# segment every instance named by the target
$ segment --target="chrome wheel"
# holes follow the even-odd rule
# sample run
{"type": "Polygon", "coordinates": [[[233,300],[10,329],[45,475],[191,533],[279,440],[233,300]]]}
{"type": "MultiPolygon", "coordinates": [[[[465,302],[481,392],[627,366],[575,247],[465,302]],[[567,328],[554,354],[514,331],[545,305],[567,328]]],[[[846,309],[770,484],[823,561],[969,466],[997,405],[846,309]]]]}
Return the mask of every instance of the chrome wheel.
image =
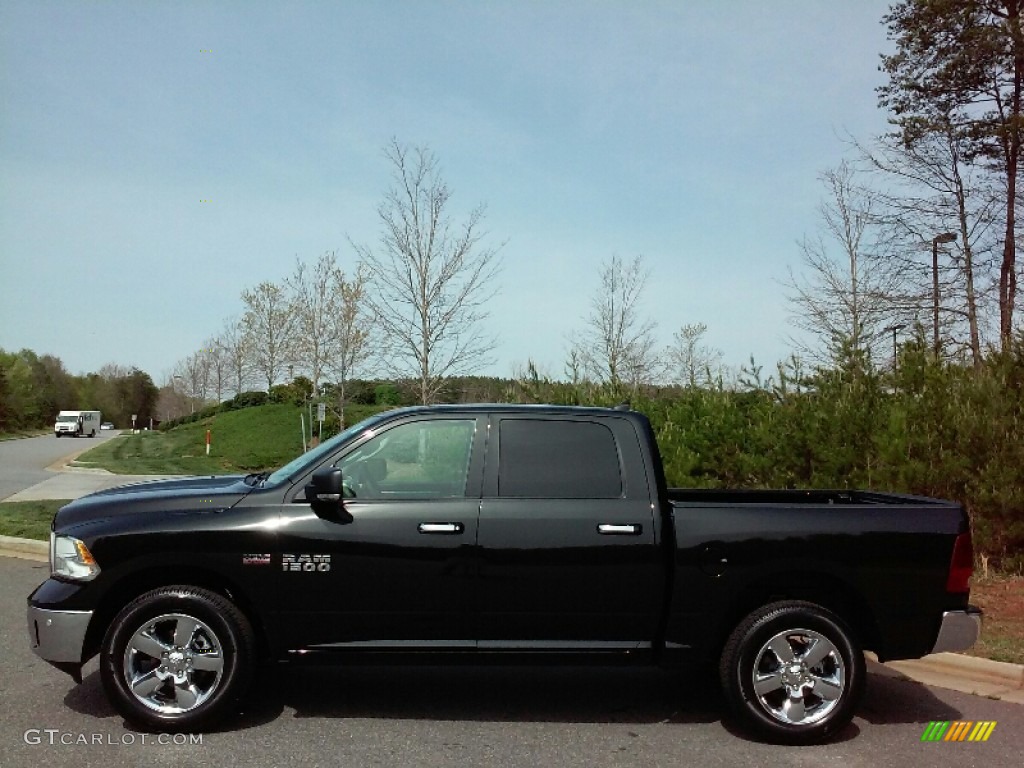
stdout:
{"type": "Polygon", "coordinates": [[[808,629],[790,629],[774,635],[761,648],[756,655],[752,672],[753,689],[759,703],[772,718],[786,725],[810,725],[825,719],[837,706],[846,688],[846,670],[840,650],[824,634],[808,629]]]}
{"type": "Polygon", "coordinates": [[[179,613],[159,615],[136,630],[126,645],[123,660],[123,674],[129,690],[139,703],[162,714],[181,714],[196,709],[214,694],[221,682],[225,661],[221,641],[208,625],[195,617],[179,613]]]}

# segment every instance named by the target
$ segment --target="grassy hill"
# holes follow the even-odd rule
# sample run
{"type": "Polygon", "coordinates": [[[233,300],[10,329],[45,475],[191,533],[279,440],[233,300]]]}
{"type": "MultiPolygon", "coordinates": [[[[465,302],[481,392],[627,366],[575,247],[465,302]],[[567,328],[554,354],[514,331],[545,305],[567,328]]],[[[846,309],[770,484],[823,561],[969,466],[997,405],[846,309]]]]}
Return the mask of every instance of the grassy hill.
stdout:
{"type": "MultiPolygon", "coordinates": [[[[120,474],[222,474],[278,468],[303,452],[300,422],[301,407],[286,403],[266,405],[219,413],[197,422],[176,427],[166,432],[144,432],[140,434],[126,434],[106,442],[84,454],[75,462],[76,466],[102,468],[120,474]],[[211,430],[211,452],[209,458],[205,454],[206,429],[211,430]]],[[[353,423],[383,409],[378,407],[354,406],[346,410],[347,422],[353,423]]]]}

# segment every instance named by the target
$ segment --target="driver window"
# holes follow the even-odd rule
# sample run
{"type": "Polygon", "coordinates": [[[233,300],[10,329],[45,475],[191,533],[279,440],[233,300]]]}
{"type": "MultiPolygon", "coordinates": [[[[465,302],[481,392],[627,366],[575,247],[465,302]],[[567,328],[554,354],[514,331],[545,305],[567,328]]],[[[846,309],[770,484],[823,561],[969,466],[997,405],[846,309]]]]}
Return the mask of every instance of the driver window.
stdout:
{"type": "Polygon", "coordinates": [[[411,422],[393,428],[374,437],[335,464],[341,469],[346,497],[362,499],[427,499],[464,496],[475,427],[474,419],[456,420],[452,419],[411,422]]]}

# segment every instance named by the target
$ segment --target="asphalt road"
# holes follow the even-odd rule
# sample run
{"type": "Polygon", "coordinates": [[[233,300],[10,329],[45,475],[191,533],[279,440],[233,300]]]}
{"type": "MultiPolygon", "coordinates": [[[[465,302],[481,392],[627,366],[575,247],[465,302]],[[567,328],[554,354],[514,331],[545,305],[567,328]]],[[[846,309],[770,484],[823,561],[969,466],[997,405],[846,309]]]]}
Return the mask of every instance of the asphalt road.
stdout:
{"type": "Polygon", "coordinates": [[[0,501],[24,489],[53,477],[54,473],[46,471],[46,467],[62,459],[85,451],[118,434],[118,430],[100,431],[95,438],[57,438],[52,434],[40,437],[9,440],[0,442],[0,501]]]}
{"type": "Polygon", "coordinates": [[[104,698],[95,660],[87,666],[81,687],[34,656],[27,646],[24,597],[47,575],[45,564],[0,557],[0,705],[0,765],[92,766],[215,765],[282,766],[515,766],[571,768],[686,766],[900,766],[1017,766],[1024,751],[1024,706],[929,687],[903,680],[871,675],[859,717],[831,744],[800,748],[774,747],[751,740],[726,718],[712,677],[633,668],[419,667],[274,668],[263,672],[240,714],[197,744],[155,744],[156,736],[128,730],[104,698]],[[930,720],[993,720],[998,723],[987,743],[921,743],[921,735],[930,720]]]}

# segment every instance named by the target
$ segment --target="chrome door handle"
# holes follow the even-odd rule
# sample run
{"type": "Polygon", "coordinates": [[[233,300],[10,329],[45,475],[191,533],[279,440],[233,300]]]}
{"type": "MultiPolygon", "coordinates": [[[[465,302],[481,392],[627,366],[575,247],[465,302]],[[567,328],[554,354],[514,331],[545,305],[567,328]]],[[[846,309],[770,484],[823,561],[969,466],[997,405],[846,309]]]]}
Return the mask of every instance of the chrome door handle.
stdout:
{"type": "Polygon", "coordinates": [[[461,523],[420,523],[418,526],[418,532],[426,534],[462,534],[464,525],[461,523]]]}
{"type": "Polygon", "coordinates": [[[601,524],[596,527],[599,533],[605,535],[639,535],[642,531],[642,526],[639,524],[601,524]]]}

